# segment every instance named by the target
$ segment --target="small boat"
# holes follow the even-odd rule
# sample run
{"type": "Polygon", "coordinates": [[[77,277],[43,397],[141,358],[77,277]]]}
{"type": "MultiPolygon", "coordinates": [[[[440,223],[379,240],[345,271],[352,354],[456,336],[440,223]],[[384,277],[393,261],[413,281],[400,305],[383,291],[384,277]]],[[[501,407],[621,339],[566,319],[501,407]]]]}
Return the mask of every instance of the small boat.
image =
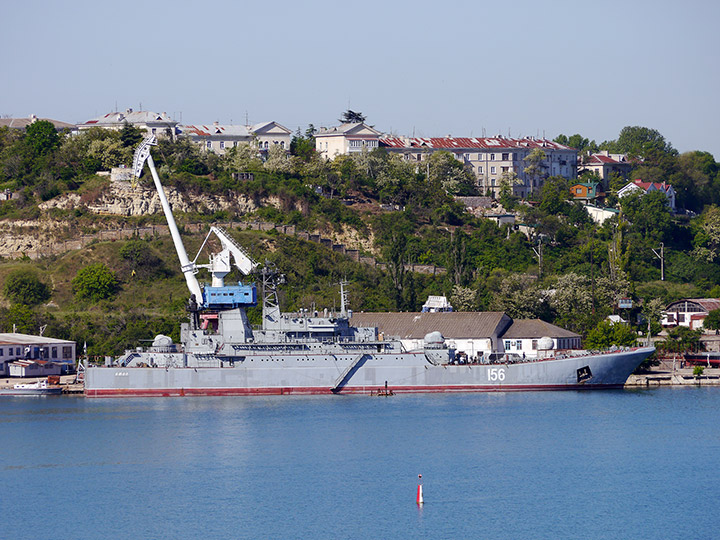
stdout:
{"type": "Polygon", "coordinates": [[[16,384],[10,388],[0,388],[0,396],[4,395],[21,396],[56,395],[62,394],[62,387],[57,385],[49,385],[46,379],[32,383],[24,383],[16,384]]]}

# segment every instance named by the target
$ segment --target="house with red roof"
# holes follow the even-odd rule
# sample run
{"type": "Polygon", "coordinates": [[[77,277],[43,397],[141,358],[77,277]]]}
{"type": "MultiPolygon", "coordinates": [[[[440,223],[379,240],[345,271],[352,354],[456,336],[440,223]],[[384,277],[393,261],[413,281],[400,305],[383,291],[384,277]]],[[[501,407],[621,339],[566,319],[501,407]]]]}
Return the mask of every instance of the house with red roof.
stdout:
{"type": "Polygon", "coordinates": [[[656,182],[644,182],[640,179],[636,179],[619,190],[617,194],[619,198],[638,192],[642,195],[655,191],[659,191],[665,194],[668,200],[668,204],[672,211],[674,212],[676,208],[676,195],[672,186],[664,182],[660,183],[656,182]]]}
{"type": "Polygon", "coordinates": [[[580,173],[587,171],[597,174],[603,181],[606,187],[611,174],[616,174],[626,179],[631,174],[632,164],[625,154],[610,154],[607,150],[602,152],[591,155],[584,159],[580,165],[578,172],[580,173]]]}

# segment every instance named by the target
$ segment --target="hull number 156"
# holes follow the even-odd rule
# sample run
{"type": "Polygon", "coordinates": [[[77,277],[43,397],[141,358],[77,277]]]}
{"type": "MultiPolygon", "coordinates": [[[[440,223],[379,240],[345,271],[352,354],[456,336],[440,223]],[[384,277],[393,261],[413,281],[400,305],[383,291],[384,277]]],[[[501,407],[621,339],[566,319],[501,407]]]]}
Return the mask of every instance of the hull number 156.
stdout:
{"type": "Polygon", "coordinates": [[[487,368],[488,380],[492,382],[497,381],[505,381],[505,369],[501,368],[487,368]]]}

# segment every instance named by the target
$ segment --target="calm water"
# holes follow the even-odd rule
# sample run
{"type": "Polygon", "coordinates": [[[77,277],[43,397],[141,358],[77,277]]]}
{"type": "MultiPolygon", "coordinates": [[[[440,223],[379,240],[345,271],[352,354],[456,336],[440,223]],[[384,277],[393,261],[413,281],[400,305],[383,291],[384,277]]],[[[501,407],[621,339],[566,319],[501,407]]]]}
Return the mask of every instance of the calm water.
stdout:
{"type": "Polygon", "coordinates": [[[350,538],[524,539],[589,538],[608,539],[719,538],[720,500],[716,463],[720,454],[720,389],[693,388],[584,393],[568,392],[367,397],[186,398],[164,399],[0,398],[2,455],[0,493],[0,539],[45,538],[91,539],[200,538],[350,538]],[[420,509],[414,504],[418,472],[423,474],[426,505],[420,509]]]}

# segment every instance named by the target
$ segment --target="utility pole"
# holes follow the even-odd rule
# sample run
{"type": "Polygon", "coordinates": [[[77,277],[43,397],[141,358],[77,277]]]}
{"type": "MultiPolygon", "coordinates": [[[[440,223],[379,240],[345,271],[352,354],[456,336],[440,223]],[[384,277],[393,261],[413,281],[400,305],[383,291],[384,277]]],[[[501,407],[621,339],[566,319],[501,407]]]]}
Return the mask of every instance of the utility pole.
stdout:
{"type": "Polygon", "coordinates": [[[657,252],[655,248],[651,248],[654,254],[660,259],[661,263],[661,281],[664,281],[664,243],[660,243],[659,253],[657,252]]]}
{"type": "Polygon", "coordinates": [[[539,266],[538,279],[542,278],[543,251],[542,248],[542,240],[540,237],[538,240],[538,245],[537,249],[534,247],[532,248],[535,254],[538,258],[539,266]]]}

